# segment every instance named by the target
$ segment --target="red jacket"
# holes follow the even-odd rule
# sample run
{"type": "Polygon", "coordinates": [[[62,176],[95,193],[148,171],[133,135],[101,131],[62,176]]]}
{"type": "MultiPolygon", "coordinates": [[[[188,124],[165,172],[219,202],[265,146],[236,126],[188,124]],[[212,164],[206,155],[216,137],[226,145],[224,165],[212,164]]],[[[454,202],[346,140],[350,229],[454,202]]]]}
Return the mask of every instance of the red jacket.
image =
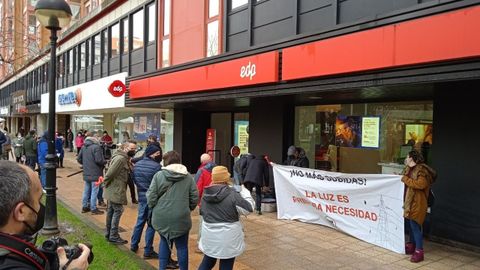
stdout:
{"type": "Polygon", "coordinates": [[[204,188],[211,185],[212,180],[211,176],[211,172],[214,166],[215,166],[213,163],[209,163],[204,166],[200,168],[201,172],[200,176],[197,183],[197,187],[199,194],[199,200],[198,205],[200,206],[201,199],[203,194],[204,188]]]}

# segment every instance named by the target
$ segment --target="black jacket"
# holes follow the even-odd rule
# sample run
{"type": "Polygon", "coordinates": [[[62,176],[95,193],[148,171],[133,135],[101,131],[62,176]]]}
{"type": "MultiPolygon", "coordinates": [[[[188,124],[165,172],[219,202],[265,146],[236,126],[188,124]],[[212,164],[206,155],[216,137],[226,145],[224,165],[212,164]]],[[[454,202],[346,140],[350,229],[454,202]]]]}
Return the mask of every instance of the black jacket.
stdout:
{"type": "Polygon", "coordinates": [[[268,165],[265,159],[260,156],[250,160],[247,168],[246,173],[244,180],[245,183],[252,183],[261,186],[268,186],[269,184],[269,170],[268,165]]]}
{"type": "Polygon", "coordinates": [[[103,150],[99,144],[96,138],[88,137],[85,142],[77,158],[78,162],[83,165],[83,175],[84,181],[90,182],[94,182],[98,180],[99,176],[103,176],[103,170],[106,163],[105,158],[104,160],[103,150]]]}

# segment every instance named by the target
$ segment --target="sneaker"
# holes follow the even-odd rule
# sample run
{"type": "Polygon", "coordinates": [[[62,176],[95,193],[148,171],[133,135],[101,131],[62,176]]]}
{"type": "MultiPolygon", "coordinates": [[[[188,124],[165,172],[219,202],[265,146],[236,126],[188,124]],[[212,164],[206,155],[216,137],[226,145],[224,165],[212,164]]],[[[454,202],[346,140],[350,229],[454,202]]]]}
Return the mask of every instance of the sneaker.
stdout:
{"type": "Polygon", "coordinates": [[[98,203],[98,206],[104,208],[108,207],[107,206],[105,202],[103,201],[102,201],[98,203]]]}
{"type": "Polygon", "coordinates": [[[135,246],[131,246],[130,249],[132,252],[136,253],[138,250],[138,246],[134,247],[135,246]]]}
{"type": "Polygon", "coordinates": [[[262,215],[262,211],[260,210],[258,210],[256,211],[257,215],[262,215]]]}
{"type": "Polygon", "coordinates": [[[132,204],[138,204],[138,200],[134,199],[132,199],[132,204]]]}
{"type": "Polygon", "coordinates": [[[197,247],[196,246],[195,253],[202,254],[204,253],[197,247]]]}
{"type": "Polygon", "coordinates": [[[158,253],[157,253],[154,251],[153,251],[149,254],[144,254],[143,257],[145,259],[157,259],[158,257],[158,253]]]}
{"type": "Polygon", "coordinates": [[[416,249],[414,253],[412,255],[410,261],[414,263],[416,263],[420,262],[424,260],[424,253],[423,249],[416,249]]]}
{"type": "Polygon", "coordinates": [[[86,207],[82,207],[81,213],[85,213],[90,212],[90,208],[86,207]]]}
{"type": "Polygon", "coordinates": [[[100,215],[104,214],[104,211],[98,210],[99,209],[95,209],[91,211],[91,214],[94,215],[100,215]]]}
{"type": "Polygon", "coordinates": [[[166,267],[166,269],[178,269],[179,267],[178,263],[169,262],[166,267]]]}
{"type": "Polygon", "coordinates": [[[113,244],[119,244],[119,245],[123,244],[127,244],[128,242],[128,241],[123,239],[120,237],[116,238],[110,238],[108,241],[113,244]]]}
{"type": "Polygon", "coordinates": [[[408,256],[409,255],[413,254],[415,250],[415,245],[411,242],[409,242],[405,244],[405,252],[408,256]]]}

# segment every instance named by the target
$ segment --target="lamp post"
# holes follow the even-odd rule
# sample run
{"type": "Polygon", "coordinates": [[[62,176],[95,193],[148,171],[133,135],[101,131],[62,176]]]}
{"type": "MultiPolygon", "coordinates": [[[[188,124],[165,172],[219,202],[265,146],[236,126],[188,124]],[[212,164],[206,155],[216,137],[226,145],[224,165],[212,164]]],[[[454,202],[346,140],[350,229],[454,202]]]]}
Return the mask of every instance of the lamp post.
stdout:
{"type": "Polygon", "coordinates": [[[43,230],[43,234],[55,234],[59,232],[58,227],[56,197],[56,177],[57,157],[55,151],[55,110],[56,104],[55,100],[56,94],[56,54],[57,32],[63,27],[68,25],[71,19],[72,13],[69,5],[63,0],[39,0],[35,7],[35,15],[40,24],[51,31],[50,41],[51,47],[51,53],[49,79],[49,102],[48,125],[48,152],[45,165],[46,171],[46,199],[45,220],[43,230]]]}

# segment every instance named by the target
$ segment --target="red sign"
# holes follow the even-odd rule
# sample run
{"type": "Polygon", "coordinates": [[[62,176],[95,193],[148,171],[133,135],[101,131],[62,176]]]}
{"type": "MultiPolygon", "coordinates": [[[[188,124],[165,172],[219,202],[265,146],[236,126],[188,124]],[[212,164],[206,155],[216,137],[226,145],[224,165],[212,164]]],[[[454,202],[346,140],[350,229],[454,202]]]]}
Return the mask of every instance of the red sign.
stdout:
{"type": "Polygon", "coordinates": [[[480,7],[476,6],[451,12],[447,12],[436,15],[367,30],[283,49],[282,55],[282,80],[289,80],[354,72],[442,61],[480,56],[480,35],[478,35],[478,23],[480,19],[480,7]]]}
{"type": "Polygon", "coordinates": [[[215,152],[214,152],[216,145],[216,130],[214,129],[207,129],[206,144],[206,153],[208,153],[211,157],[214,162],[215,160],[215,152]]]}
{"type": "Polygon", "coordinates": [[[120,97],[126,92],[126,88],[125,84],[121,81],[120,80],[116,80],[112,82],[108,89],[111,94],[115,97],[120,97]]]}
{"type": "Polygon", "coordinates": [[[240,149],[239,147],[235,145],[236,146],[232,146],[230,150],[230,153],[233,158],[234,156],[234,158],[239,156],[240,154],[240,149]]]}
{"type": "Polygon", "coordinates": [[[192,92],[251,85],[278,82],[278,52],[274,51],[224,62],[204,66],[161,75],[149,78],[131,81],[129,89],[130,93],[130,98],[139,98],[192,92]]]}

